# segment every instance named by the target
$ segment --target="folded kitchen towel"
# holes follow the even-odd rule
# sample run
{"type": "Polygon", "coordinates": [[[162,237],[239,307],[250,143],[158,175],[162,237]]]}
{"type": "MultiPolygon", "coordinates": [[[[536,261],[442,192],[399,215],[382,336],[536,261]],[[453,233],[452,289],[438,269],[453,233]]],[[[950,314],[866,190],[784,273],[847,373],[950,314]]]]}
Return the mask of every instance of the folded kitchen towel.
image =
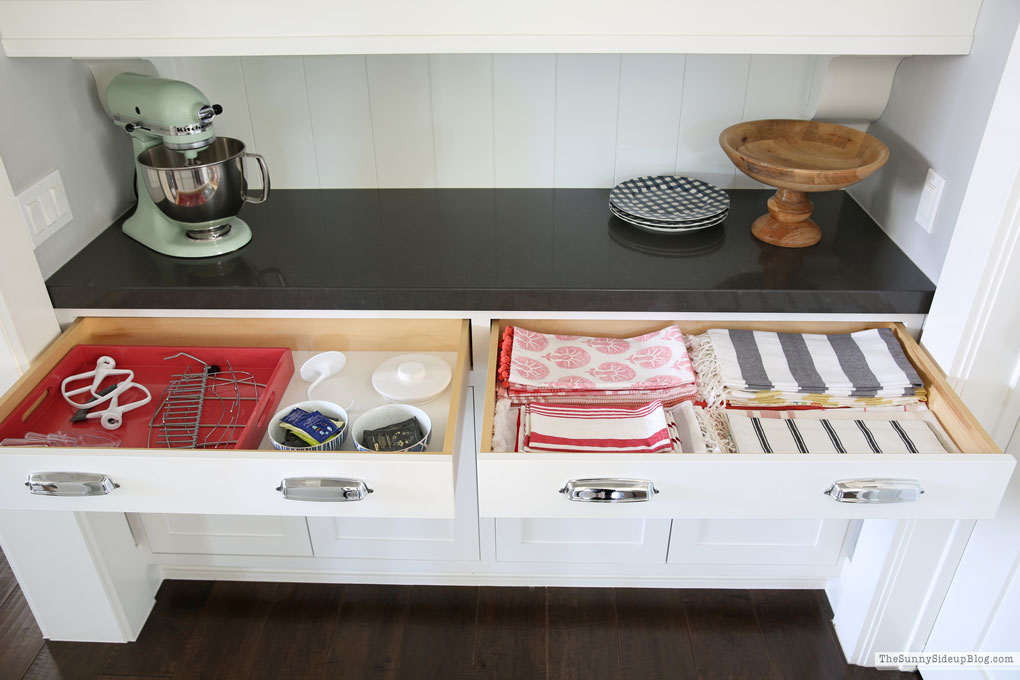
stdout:
{"type": "Polygon", "coordinates": [[[670,408],[680,403],[694,400],[697,395],[696,387],[690,384],[660,389],[620,390],[579,390],[575,391],[508,388],[507,395],[513,404],[540,403],[548,403],[588,405],[622,405],[637,406],[656,400],[662,402],[664,407],[670,408]]]}
{"type": "Polygon", "coordinates": [[[926,399],[925,389],[917,389],[909,396],[862,397],[836,396],[830,394],[769,391],[754,391],[726,389],[723,393],[725,397],[725,403],[732,407],[769,408],[791,408],[800,407],[829,409],[842,408],[855,408],[860,409],[886,407],[908,407],[918,405],[920,401],[926,399]]]}
{"type": "Polygon", "coordinates": [[[912,397],[923,384],[890,328],[878,328],[847,334],[811,334],[781,333],[735,329],[714,329],[707,331],[713,346],[721,379],[726,388],[734,390],[806,393],[850,397],[912,397]]]}
{"type": "Polygon", "coordinates": [[[627,339],[544,334],[517,327],[513,328],[507,387],[520,389],[539,388],[559,391],[641,389],[657,390],[695,383],[695,376],[679,326],[669,326],[660,330],[627,339]]]}
{"type": "Polygon", "coordinates": [[[575,406],[530,403],[524,407],[521,418],[524,430],[523,451],[566,451],[648,453],[671,451],[673,446],[666,415],[661,402],[654,401],[635,408],[575,406]]]}
{"type": "Polygon", "coordinates": [[[738,453],[826,453],[833,454],[852,453],[943,453],[947,450],[927,422],[913,419],[895,419],[859,413],[857,418],[846,417],[830,418],[798,417],[784,417],[784,411],[758,412],[727,410],[726,415],[730,435],[738,453]]]}

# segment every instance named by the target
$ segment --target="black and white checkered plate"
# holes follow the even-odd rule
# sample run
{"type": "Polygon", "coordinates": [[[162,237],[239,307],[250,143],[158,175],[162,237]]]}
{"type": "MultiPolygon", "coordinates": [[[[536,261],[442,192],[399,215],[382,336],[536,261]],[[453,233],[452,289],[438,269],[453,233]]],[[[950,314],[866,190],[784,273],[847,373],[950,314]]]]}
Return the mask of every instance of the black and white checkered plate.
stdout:
{"type": "Polygon", "coordinates": [[[649,231],[654,233],[675,234],[687,233],[709,228],[723,223],[728,213],[723,213],[716,217],[695,224],[679,225],[671,225],[667,223],[644,220],[628,215],[617,210],[611,205],[609,210],[615,217],[644,231],[649,231]]]}
{"type": "Polygon", "coordinates": [[[646,176],[630,179],[615,186],[610,193],[610,203],[622,211],[634,216],[663,221],[688,221],[711,217],[724,212],[729,209],[729,197],[725,192],[711,184],[694,178],[670,176],[646,176]]]}

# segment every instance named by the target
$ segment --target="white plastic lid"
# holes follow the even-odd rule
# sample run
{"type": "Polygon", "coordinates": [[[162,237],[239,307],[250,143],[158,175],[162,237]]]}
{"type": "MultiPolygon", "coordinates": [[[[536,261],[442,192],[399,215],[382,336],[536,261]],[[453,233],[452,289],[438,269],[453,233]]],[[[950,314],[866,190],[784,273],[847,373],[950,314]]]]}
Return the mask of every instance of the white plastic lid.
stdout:
{"type": "Polygon", "coordinates": [[[376,391],[390,402],[413,404],[424,403],[437,397],[448,387],[452,379],[452,371],[449,365],[440,358],[426,354],[406,354],[394,357],[380,364],[373,373],[372,384],[376,391]]]}

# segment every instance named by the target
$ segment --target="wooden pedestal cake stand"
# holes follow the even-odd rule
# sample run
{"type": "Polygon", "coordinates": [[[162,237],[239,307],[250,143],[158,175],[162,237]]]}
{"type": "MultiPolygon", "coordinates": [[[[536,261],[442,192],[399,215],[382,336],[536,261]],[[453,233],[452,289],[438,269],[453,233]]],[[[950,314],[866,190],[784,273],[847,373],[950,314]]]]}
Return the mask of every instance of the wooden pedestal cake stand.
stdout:
{"type": "Polygon", "coordinates": [[[757,120],[734,125],[721,132],[720,145],[736,167],[751,178],[777,188],[776,194],[768,200],[768,213],[756,219],[752,226],[752,234],[761,241],[783,247],[796,248],[811,246],[821,239],[821,229],[810,217],[814,207],[806,193],[843,189],[869,176],[887,161],[889,152],[885,144],[869,134],[842,125],[803,120],[757,120]]]}

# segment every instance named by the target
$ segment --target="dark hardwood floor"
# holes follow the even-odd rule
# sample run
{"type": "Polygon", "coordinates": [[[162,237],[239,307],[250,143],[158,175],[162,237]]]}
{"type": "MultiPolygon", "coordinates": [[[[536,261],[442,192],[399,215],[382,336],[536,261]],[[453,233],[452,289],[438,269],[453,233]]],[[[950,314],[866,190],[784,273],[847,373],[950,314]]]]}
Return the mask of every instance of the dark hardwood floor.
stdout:
{"type": "Polygon", "coordinates": [[[831,613],[820,591],[777,591],[395,586],[166,581],[158,592],[156,605],[137,642],[123,645],[44,641],[5,560],[0,554],[0,680],[151,680],[155,679],[268,680],[339,678],[358,680],[559,680],[600,678],[649,679],[899,680],[920,675],[847,666],[828,621],[831,613]]]}

